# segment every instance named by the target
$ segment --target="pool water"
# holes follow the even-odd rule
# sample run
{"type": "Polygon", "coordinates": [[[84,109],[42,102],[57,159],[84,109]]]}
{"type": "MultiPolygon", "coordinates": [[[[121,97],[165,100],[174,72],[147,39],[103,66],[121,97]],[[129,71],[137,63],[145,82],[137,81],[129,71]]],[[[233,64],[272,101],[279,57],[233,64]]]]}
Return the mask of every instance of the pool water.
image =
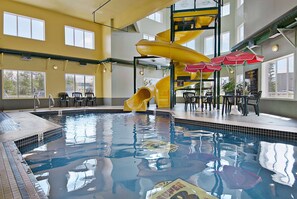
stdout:
{"type": "MultiPolygon", "coordinates": [[[[130,199],[150,198],[157,189],[158,184],[179,179],[201,188],[210,195],[223,199],[263,199],[277,198],[282,199],[297,198],[297,161],[297,144],[293,141],[287,142],[269,137],[258,137],[247,134],[210,129],[190,125],[174,124],[169,116],[163,115],[152,115],[136,113],[108,114],[87,113],[58,116],[56,115],[42,116],[47,120],[63,125],[64,133],[62,137],[29,151],[23,151],[23,155],[33,172],[40,185],[49,198],[81,198],[111,199],[115,198],[130,199]]],[[[174,196],[173,198],[188,198],[174,196]]]]}

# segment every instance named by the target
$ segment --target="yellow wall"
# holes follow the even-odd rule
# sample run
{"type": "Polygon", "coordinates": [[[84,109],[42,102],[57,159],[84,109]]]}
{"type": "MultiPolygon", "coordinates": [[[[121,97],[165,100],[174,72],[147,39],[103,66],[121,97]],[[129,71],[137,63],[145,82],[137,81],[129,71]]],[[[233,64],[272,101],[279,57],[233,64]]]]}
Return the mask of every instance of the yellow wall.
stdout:
{"type": "Polygon", "coordinates": [[[4,54],[1,63],[1,69],[21,70],[30,71],[35,71],[46,72],[46,98],[50,93],[54,97],[58,97],[58,93],[65,90],[65,73],[71,74],[75,74],[94,75],[96,79],[95,86],[95,92],[97,97],[103,97],[102,86],[101,88],[102,82],[102,67],[95,64],[87,64],[86,66],[82,66],[77,62],[59,60],[38,58],[34,57],[28,61],[21,60],[21,56],[15,55],[4,54]],[[53,66],[58,66],[58,69],[54,71],[53,66]]]}
{"type": "Polygon", "coordinates": [[[100,25],[87,21],[65,15],[47,10],[5,0],[0,0],[1,7],[0,8],[1,13],[0,18],[1,25],[3,22],[3,12],[5,11],[34,18],[41,19],[45,21],[45,41],[42,41],[12,36],[4,35],[3,32],[3,25],[0,26],[0,48],[14,49],[26,51],[39,52],[51,54],[90,59],[102,59],[103,57],[102,38],[102,29],[100,25]],[[71,26],[82,29],[92,31],[95,33],[95,50],[87,49],[78,47],[70,46],[65,46],[64,35],[64,26],[66,25],[71,26]]]}
{"type": "MultiPolygon", "coordinates": [[[[16,50],[49,54],[96,60],[100,60],[108,58],[111,56],[111,29],[94,23],[47,10],[34,7],[19,3],[13,2],[10,0],[0,0],[0,48],[16,50]],[[41,41],[6,35],[3,34],[3,13],[4,11],[39,19],[45,20],[45,41],[41,41]],[[66,46],[64,39],[64,26],[66,25],[95,32],[95,50],[86,49],[72,46],[66,46]]],[[[96,78],[95,92],[97,97],[105,97],[104,90],[104,79],[102,75],[102,66],[94,64],[88,64],[85,66],[80,66],[78,62],[40,58],[32,57],[32,60],[28,61],[24,61],[17,55],[4,54],[3,59],[0,64],[1,69],[11,69],[20,70],[41,71],[46,72],[46,95],[51,94],[56,98],[58,93],[65,90],[65,73],[77,74],[94,75],[96,78]],[[58,65],[58,70],[53,70],[53,65],[58,65]]],[[[105,93],[110,98],[109,91],[105,93]]]]}

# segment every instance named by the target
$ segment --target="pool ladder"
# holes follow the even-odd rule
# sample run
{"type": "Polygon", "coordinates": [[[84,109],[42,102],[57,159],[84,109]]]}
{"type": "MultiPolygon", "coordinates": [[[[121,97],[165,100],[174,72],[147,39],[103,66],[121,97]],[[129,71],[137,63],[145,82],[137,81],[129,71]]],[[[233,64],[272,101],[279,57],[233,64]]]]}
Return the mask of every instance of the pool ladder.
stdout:
{"type": "Polygon", "coordinates": [[[49,95],[48,102],[50,111],[51,109],[52,108],[53,108],[55,104],[55,102],[52,95],[50,93],[49,95]]]}
{"type": "Polygon", "coordinates": [[[33,98],[34,102],[34,111],[36,111],[37,107],[38,109],[40,105],[40,101],[37,95],[38,94],[34,94],[34,100],[33,98]]]}

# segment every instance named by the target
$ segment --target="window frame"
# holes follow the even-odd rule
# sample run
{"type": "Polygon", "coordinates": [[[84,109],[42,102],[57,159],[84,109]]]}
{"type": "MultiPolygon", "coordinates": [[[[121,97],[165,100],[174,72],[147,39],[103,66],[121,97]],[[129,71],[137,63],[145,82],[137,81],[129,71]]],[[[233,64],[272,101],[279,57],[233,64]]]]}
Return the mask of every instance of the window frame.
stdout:
{"type": "Polygon", "coordinates": [[[159,23],[163,23],[163,13],[159,12],[154,12],[156,13],[151,14],[145,17],[148,19],[155,21],[159,23]],[[159,21],[158,19],[159,17],[159,21]]]}
{"type": "Polygon", "coordinates": [[[263,93],[262,93],[264,98],[271,99],[275,99],[294,100],[296,97],[296,88],[294,83],[295,81],[296,76],[296,72],[294,69],[294,62],[295,57],[294,53],[293,53],[271,60],[262,63],[261,68],[262,72],[261,79],[261,86],[263,93]],[[284,74],[282,73],[278,73],[278,61],[284,60],[285,58],[286,60],[286,71],[285,73],[287,78],[286,79],[286,89],[284,92],[278,91],[278,80],[277,75],[280,74],[284,74]],[[270,63],[274,63],[275,65],[275,70],[274,75],[275,73],[275,79],[274,83],[276,88],[274,92],[270,92],[269,89],[269,83],[268,76],[269,78],[268,72],[269,68],[268,68],[270,63]],[[292,85],[293,87],[291,97],[290,96],[290,92],[291,92],[289,88],[290,86],[290,78],[288,78],[290,73],[290,64],[289,59],[292,58],[293,64],[293,68],[292,66],[293,72],[292,71],[293,75],[292,85]]]}
{"type": "Polygon", "coordinates": [[[82,48],[91,50],[95,50],[96,49],[95,40],[95,32],[88,30],[83,29],[74,27],[72,26],[65,25],[64,28],[64,43],[66,46],[70,46],[82,48]],[[86,44],[86,33],[92,35],[92,45],[91,47],[87,47],[86,44]],[[72,40],[71,44],[66,42],[69,41],[68,34],[66,34],[66,29],[71,30],[72,32],[72,40]],[[76,41],[76,37],[79,35],[75,34],[79,32],[82,32],[82,39],[78,41],[76,41]],[[76,43],[80,42],[83,45],[79,45],[76,43]]]}
{"type": "Polygon", "coordinates": [[[10,12],[4,11],[3,14],[3,34],[6,35],[18,37],[22,38],[35,40],[40,41],[45,41],[45,20],[40,19],[27,16],[15,14],[10,12]],[[16,33],[14,34],[10,34],[6,32],[5,31],[5,26],[6,22],[5,20],[5,16],[14,16],[16,17],[15,22],[16,33]],[[29,26],[30,31],[30,35],[29,37],[23,36],[21,36],[19,25],[20,18],[21,19],[28,19],[30,24],[29,26]],[[33,37],[34,32],[35,32],[32,26],[32,21],[37,21],[41,22],[43,26],[42,28],[42,32],[41,39],[37,39],[36,37],[33,37]]]}
{"type": "Polygon", "coordinates": [[[69,96],[72,96],[72,92],[80,92],[84,95],[86,92],[90,92],[88,91],[86,91],[86,77],[92,77],[93,79],[93,91],[91,91],[95,94],[93,95],[97,95],[95,93],[96,83],[96,79],[94,75],[78,74],[69,73],[65,73],[65,89],[69,96]],[[84,83],[83,84],[83,91],[81,91],[77,90],[77,81],[76,83],[77,77],[78,79],[80,75],[81,77],[82,75],[84,83]],[[73,83],[72,88],[75,90],[71,91],[67,90],[67,76],[74,76],[72,77],[73,79],[73,83]]]}
{"type": "Polygon", "coordinates": [[[3,69],[2,72],[2,98],[5,99],[29,99],[33,98],[36,92],[34,91],[34,87],[33,83],[34,81],[33,76],[34,78],[34,73],[39,73],[43,75],[44,83],[43,81],[44,87],[41,91],[38,91],[38,98],[45,98],[46,96],[46,74],[45,72],[37,71],[16,70],[7,69],[3,69]],[[16,95],[11,97],[7,96],[6,96],[4,87],[5,89],[4,80],[5,80],[4,75],[6,71],[9,71],[16,72],[16,95]],[[19,74],[23,72],[28,73],[30,73],[30,95],[24,96],[23,94],[20,98],[20,78],[19,74]],[[39,93],[42,92],[43,94],[44,95],[40,95],[39,93]]]}
{"type": "Polygon", "coordinates": [[[191,49],[196,50],[196,42],[194,38],[193,40],[192,40],[188,42],[183,44],[183,46],[184,46],[191,49]]]}
{"type": "Polygon", "coordinates": [[[209,36],[205,37],[204,38],[204,55],[213,55],[214,53],[214,35],[209,36]],[[206,40],[208,39],[212,39],[212,43],[211,47],[212,46],[210,50],[209,48],[207,52],[206,50],[207,48],[205,47],[209,45],[206,45],[206,40]],[[211,53],[208,53],[209,50],[209,52],[212,51],[211,53]]]}
{"type": "Polygon", "coordinates": [[[226,31],[226,32],[221,33],[221,42],[222,46],[221,44],[221,49],[220,49],[222,53],[229,52],[230,50],[230,37],[231,39],[230,34],[231,34],[230,31],[226,31]],[[223,47],[224,49],[224,44],[223,46],[224,42],[223,35],[225,35],[228,34],[228,49],[224,50],[223,47]]]}
{"type": "Polygon", "coordinates": [[[228,2],[224,4],[221,9],[221,17],[224,17],[230,15],[231,11],[231,7],[230,2],[228,2]],[[228,13],[224,13],[224,11],[226,11],[227,9],[228,13]]]}
{"type": "Polygon", "coordinates": [[[144,33],[143,35],[143,39],[145,39],[149,41],[154,41],[155,39],[155,37],[151,35],[144,33]]]}
{"type": "Polygon", "coordinates": [[[237,43],[238,43],[244,40],[244,23],[241,23],[237,28],[237,37],[236,40],[237,38],[237,43]],[[241,36],[241,29],[242,31],[242,39],[241,36]]]}

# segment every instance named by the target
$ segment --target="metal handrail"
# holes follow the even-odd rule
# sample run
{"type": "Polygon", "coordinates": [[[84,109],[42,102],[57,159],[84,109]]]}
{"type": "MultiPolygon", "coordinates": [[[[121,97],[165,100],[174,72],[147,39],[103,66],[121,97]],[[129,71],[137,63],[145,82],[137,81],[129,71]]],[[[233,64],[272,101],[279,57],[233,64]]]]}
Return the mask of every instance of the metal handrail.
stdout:
{"type": "Polygon", "coordinates": [[[48,102],[50,111],[53,106],[54,108],[55,102],[52,95],[50,93],[49,95],[48,102]]]}
{"type": "Polygon", "coordinates": [[[37,107],[38,109],[40,105],[40,101],[37,95],[38,94],[34,94],[34,100],[33,98],[34,102],[34,111],[36,111],[37,107]]]}

